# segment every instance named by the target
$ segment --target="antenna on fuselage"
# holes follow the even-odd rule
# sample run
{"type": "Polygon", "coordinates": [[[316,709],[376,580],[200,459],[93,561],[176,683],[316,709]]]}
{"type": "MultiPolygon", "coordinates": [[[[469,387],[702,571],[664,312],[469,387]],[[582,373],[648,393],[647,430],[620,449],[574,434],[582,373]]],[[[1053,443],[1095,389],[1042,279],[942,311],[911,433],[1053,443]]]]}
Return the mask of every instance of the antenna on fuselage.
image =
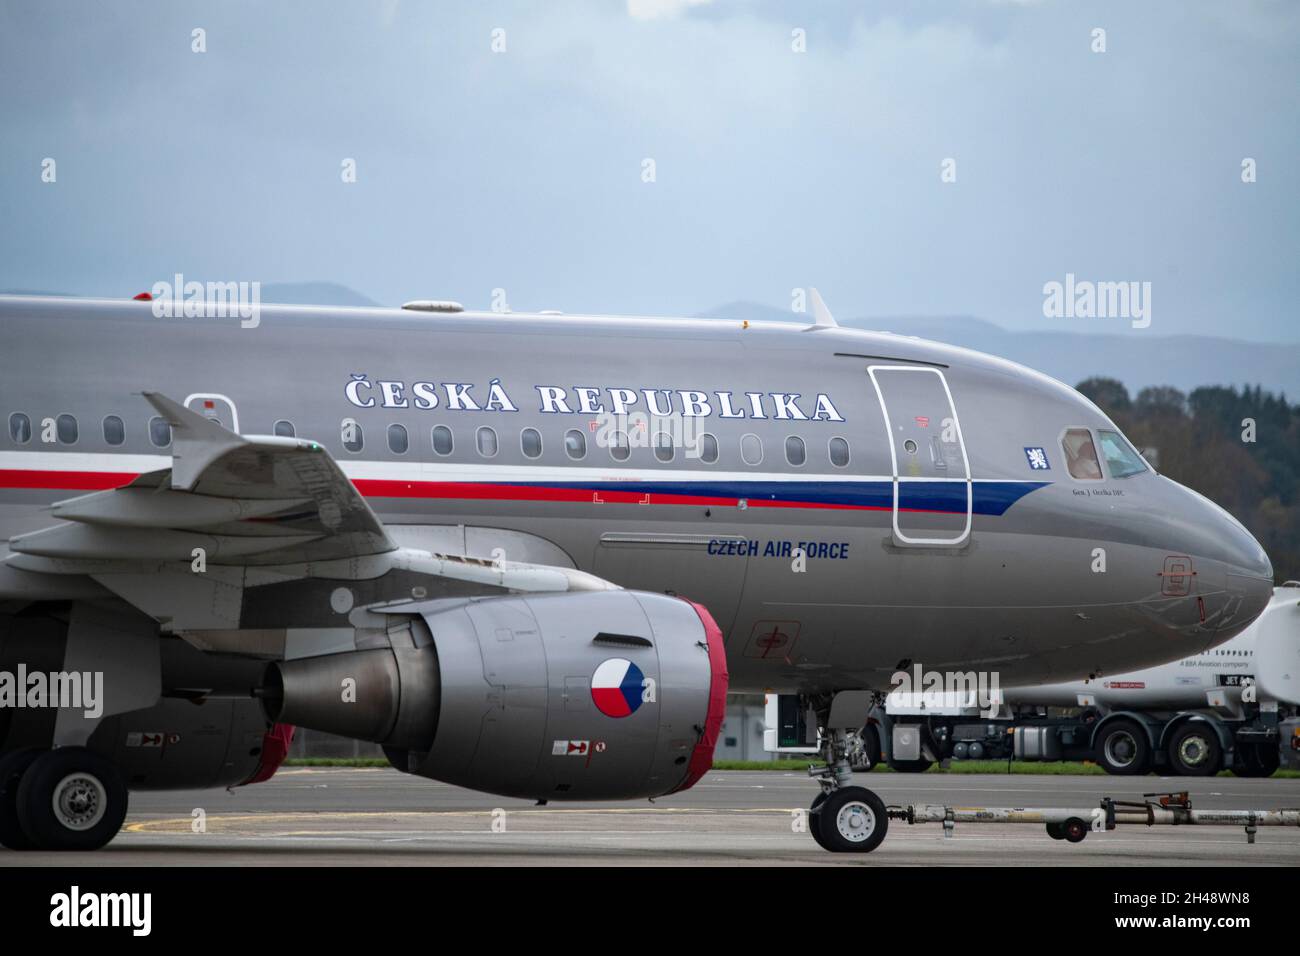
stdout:
{"type": "Polygon", "coordinates": [[[814,331],[826,328],[838,328],[838,324],[829,310],[817,289],[813,286],[810,290],[814,324],[807,327],[804,331],[814,331]]]}

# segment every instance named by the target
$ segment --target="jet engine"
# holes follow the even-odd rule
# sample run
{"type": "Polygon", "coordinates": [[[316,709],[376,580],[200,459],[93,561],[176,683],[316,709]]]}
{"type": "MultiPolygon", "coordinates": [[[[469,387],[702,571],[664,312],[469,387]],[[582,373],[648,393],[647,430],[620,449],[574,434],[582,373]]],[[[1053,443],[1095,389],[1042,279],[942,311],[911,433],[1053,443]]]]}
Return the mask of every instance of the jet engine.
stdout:
{"type": "Polygon", "coordinates": [[[261,694],[270,720],[380,743],[397,769],[477,790],[530,799],[621,799],[661,795],[690,787],[708,770],[724,713],[727,673],[721,632],[704,607],[674,596],[622,590],[446,600],[392,609],[372,627],[358,627],[354,651],[277,662],[269,667],[261,694]]]}

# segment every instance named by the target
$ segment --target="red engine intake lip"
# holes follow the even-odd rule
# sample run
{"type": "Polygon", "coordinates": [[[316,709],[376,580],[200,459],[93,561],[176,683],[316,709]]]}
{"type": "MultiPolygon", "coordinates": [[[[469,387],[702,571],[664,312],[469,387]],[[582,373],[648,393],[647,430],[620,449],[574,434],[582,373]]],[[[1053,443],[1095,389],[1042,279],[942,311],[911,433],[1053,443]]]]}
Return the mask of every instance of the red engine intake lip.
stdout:
{"type": "Polygon", "coordinates": [[[686,774],[682,781],[667,793],[676,793],[690,788],[712,768],[714,752],[726,711],[726,697],[729,681],[723,635],[709,611],[702,604],[682,598],[695,609],[705,629],[711,675],[708,703],[703,732],[689,759],[686,774]]]}
{"type": "Polygon", "coordinates": [[[276,723],[264,735],[262,749],[257,769],[241,786],[259,783],[271,779],[287,757],[296,729],[293,725],[276,723]]]}

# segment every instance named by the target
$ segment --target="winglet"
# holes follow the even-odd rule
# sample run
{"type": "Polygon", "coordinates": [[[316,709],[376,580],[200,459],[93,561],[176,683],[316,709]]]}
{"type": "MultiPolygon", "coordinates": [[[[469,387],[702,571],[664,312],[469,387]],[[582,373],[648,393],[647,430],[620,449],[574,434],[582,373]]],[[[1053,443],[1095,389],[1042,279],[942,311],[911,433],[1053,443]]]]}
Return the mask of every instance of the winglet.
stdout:
{"type": "Polygon", "coordinates": [[[809,327],[809,330],[816,330],[822,328],[837,328],[838,324],[833,317],[817,289],[814,287],[810,289],[812,308],[814,320],[814,325],[809,327]]]}
{"type": "Polygon", "coordinates": [[[172,427],[172,455],[171,488],[184,491],[191,490],[202,472],[217,459],[234,448],[246,443],[244,439],[221,425],[176,402],[161,393],[145,391],[143,395],[172,427]]]}

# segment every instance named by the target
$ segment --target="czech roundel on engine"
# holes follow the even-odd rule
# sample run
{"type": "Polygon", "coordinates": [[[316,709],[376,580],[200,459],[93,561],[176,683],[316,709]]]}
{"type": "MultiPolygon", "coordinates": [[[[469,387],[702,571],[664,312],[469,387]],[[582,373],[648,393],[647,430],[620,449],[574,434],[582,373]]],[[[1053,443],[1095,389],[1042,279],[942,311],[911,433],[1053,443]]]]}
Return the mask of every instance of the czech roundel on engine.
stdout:
{"type": "Polygon", "coordinates": [[[606,716],[620,718],[629,716],[641,706],[643,699],[644,675],[637,665],[623,658],[613,658],[605,661],[598,666],[592,677],[591,690],[593,700],[597,708],[606,716]]]}

